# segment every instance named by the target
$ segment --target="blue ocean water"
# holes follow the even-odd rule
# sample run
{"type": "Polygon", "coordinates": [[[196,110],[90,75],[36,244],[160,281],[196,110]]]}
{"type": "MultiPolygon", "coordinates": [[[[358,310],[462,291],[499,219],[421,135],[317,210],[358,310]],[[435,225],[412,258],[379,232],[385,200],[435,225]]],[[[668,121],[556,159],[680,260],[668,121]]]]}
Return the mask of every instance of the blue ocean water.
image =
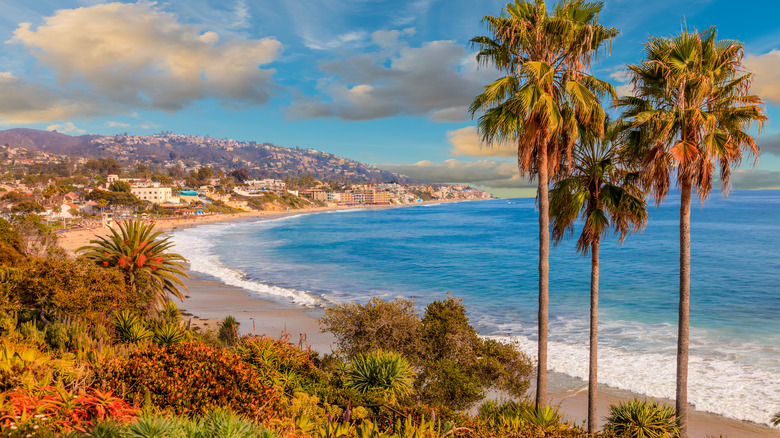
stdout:
{"type": "MultiPolygon", "coordinates": [[[[193,270],[268,298],[309,306],[352,301],[364,302],[373,296],[414,298],[421,308],[449,292],[464,301],[472,323],[483,334],[514,342],[531,357],[535,355],[537,298],[538,222],[534,199],[506,199],[383,209],[352,210],[293,216],[279,219],[209,225],[173,233],[176,250],[188,259],[193,270]]],[[[780,191],[735,191],[726,199],[716,192],[701,206],[694,204],[692,216],[692,328],[689,400],[699,409],[765,424],[780,405],[780,191]]],[[[651,207],[647,229],[631,236],[620,246],[614,237],[606,238],[601,247],[600,318],[600,383],[652,396],[673,398],[675,362],[679,252],[679,197],[673,194],[659,207],[651,207]]],[[[587,378],[587,354],[590,259],[575,252],[576,235],[550,250],[550,369],[576,377],[587,378]]]]}

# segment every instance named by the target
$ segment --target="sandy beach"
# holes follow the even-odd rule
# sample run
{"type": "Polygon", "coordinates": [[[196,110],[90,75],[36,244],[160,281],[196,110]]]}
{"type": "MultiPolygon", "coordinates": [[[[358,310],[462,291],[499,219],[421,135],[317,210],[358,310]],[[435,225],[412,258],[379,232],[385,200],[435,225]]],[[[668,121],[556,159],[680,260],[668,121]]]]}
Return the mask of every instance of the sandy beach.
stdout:
{"type": "MultiPolygon", "coordinates": [[[[317,321],[322,314],[322,309],[312,309],[258,297],[245,290],[225,285],[190,271],[190,278],[185,280],[189,291],[187,299],[178,305],[192,318],[193,325],[215,327],[217,322],[230,314],[239,321],[241,334],[264,334],[274,337],[287,336],[290,342],[309,346],[321,353],[330,352],[335,339],[328,333],[321,333],[317,321]]],[[[780,437],[780,431],[767,426],[728,418],[691,409],[689,413],[689,433],[691,438],[701,438],[723,435],[732,438],[767,437],[780,437]]],[[[587,416],[587,383],[567,376],[551,373],[550,378],[549,399],[565,413],[565,419],[582,425],[587,416]]],[[[154,220],[155,228],[164,231],[204,225],[209,223],[324,211],[342,208],[321,208],[289,212],[256,212],[227,215],[202,216],[173,220],[154,220]]],[[[60,246],[71,252],[87,244],[98,235],[104,235],[109,232],[106,228],[73,230],[62,233],[60,237],[60,246]]],[[[645,399],[649,397],[603,386],[599,393],[599,416],[604,419],[609,411],[609,405],[633,398],[645,399]]],[[[660,400],[673,406],[673,400],[660,400]]]]}

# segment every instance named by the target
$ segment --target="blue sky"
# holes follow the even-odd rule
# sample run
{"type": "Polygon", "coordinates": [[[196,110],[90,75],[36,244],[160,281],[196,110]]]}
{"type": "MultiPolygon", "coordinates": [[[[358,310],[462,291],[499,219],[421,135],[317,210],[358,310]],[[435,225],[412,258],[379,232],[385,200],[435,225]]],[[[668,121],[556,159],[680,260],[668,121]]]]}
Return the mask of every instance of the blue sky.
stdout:
{"type": "MultiPolygon", "coordinates": [[[[0,0],[0,39],[0,129],[19,127],[56,130],[72,134],[156,133],[162,131],[269,142],[284,146],[314,148],[436,182],[463,182],[489,188],[502,195],[526,192],[532,184],[518,176],[510,153],[480,150],[478,139],[465,109],[484,84],[498,76],[488,68],[477,68],[468,39],[486,33],[480,21],[483,15],[498,15],[506,1],[476,0],[185,0],[121,2],[86,0],[0,0]]],[[[745,66],[756,74],[752,91],[764,98],[771,123],[758,140],[763,152],[757,168],[745,166],[733,175],[734,188],[780,188],[780,124],[772,123],[780,114],[780,4],[773,2],[736,2],[721,0],[645,1],[607,0],[599,22],[621,29],[610,56],[602,56],[594,66],[594,74],[625,90],[623,65],[640,62],[648,35],[673,36],[686,21],[689,28],[718,27],[720,39],[733,38],[745,42],[745,66]]]]}

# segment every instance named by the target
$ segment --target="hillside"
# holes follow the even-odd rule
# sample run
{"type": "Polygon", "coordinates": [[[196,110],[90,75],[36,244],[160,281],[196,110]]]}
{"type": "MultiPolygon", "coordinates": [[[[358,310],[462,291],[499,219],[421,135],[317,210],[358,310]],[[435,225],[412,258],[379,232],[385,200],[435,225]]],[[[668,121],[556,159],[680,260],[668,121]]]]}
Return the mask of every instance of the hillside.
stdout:
{"type": "Polygon", "coordinates": [[[169,133],[163,133],[145,136],[131,135],[100,136],[96,135],[71,136],[62,133],[20,128],[0,131],[0,144],[61,155],[73,155],[81,157],[114,157],[126,166],[137,163],[165,167],[176,165],[187,167],[207,166],[216,169],[226,169],[248,168],[253,176],[262,176],[268,178],[298,177],[309,174],[318,179],[330,180],[341,179],[352,182],[374,181],[379,182],[395,181],[402,182],[412,182],[410,178],[379,169],[374,166],[312,149],[286,148],[267,143],[247,142],[169,133]]]}

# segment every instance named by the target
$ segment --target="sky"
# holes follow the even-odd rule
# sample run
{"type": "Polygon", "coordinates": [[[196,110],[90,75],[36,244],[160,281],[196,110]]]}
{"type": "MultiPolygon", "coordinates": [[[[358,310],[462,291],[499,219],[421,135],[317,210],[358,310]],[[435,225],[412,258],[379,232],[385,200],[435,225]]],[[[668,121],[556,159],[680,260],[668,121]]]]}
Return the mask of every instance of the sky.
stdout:
{"type": "MultiPolygon", "coordinates": [[[[484,85],[500,76],[494,69],[477,65],[469,39],[487,33],[481,20],[484,15],[500,15],[506,0],[190,0],[108,2],[96,0],[0,0],[0,130],[20,127],[53,130],[70,134],[151,134],[166,131],[321,150],[431,182],[472,184],[501,196],[529,195],[536,184],[519,176],[512,150],[483,147],[467,108],[484,85]]],[[[674,36],[687,24],[689,30],[717,26],[719,38],[743,41],[745,71],[755,73],[752,92],[763,98],[770,121],[757,140],[763,152],[756,166],[748,159],[732,176],[733,189],[780,188],[780,2],[762,1],[741,3],[725,0],[606,0],[599,23],[621,30],[608,55],[602,53],[592,67],[593,74],[612,83],[621,93],[629,92],[624,65],[642,62],[643,46],[650,36],[674,36]]]]}

